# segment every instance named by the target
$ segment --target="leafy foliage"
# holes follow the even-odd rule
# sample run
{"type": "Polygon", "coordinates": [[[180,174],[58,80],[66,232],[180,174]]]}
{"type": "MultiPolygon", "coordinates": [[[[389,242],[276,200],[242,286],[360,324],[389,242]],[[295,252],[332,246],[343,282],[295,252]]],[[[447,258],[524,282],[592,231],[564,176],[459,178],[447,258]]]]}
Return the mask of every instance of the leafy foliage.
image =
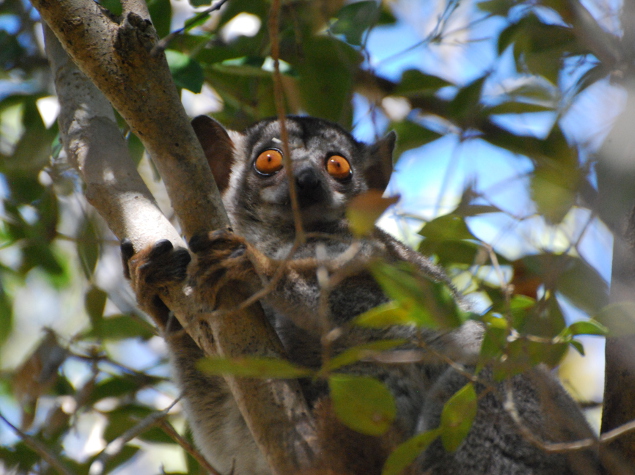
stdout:
{"type": "MultiPolygon", "coordinates": [[[[499,380],[541,363],[556,367],[570,348],[584,353],[580,335],[633,334],[635,310],[624,304],[608,306],[606,277],[594,267],[607,264],[607,256],[590,261],[585,231],[605,229],[589,208],[597,196],[593,160],[598,145],[571,125],[576,106],[621,76],[620,64],[601,52],[618,48],[617,33],[628,25],[608,27],[590,14],[583,25],[562,2],[505,1],[445,2],[433,28],[419,31],[421,39],[381,62],[381,35],[398,27],[403,34],[421,26],[411,23],[397,1],[392,9],[385,2],[328,0],[323,2],[289,2],[281,12],[280,45],[285,109],[290,113],[308,113],[382,136],[387,126],[397,132],[396,169],[408,176],[412,162],[423,163],[436,148],[453,137],[473,168],[491,167],[490,156],[502,156],[499,166],[519,169],[518,176],[500,178],[512,194],[497,196],[497,185],[481,186],[473,176],[464,180],[458,193],[449,193],[446,178],[437,195],[427,201],[421,189],[435,185],[423,175],[395,208],[411,231],[406,237],[446,269],[456,286],[479,304],[473,313],[460,308],[447,286],[419,278],[411,268],[377,263],[372,272],[394,301],[358,317],[356,324],[365,326],[414,325],[422,329],[453,329],[468,319],[478,319],[486,327],[478,369],[490,364],[499,380]],[[442,60],[462,53],[467,73],[457,73],[442,60]],[[504,237],[514,233],[530,245],[507,245],[504,237]],[[384,67],[409,52],[419,55],[395,67],[384,67]],[[549,125],[528,131],[526,125],[539,116],[549,125]],[[394,103],[406,104],[406,113],[395,113],[394,103]],[[475,41],[484,36],[493,38],[488,47],[475,41]],[[476,66],[467,55],[488,59],[476,66]],[[498,222],[495,235],[482,232],[498,222]],[[584,318],[573,321],[572,308],[584,318]],[[436,58],[422,63],[421,56],[436,58]],[[431,201],[434,213],[425,211],[431,201]]],[[[156,351],[155,330],[138,314],[119,274],[117,251],[111,237],[81,197],[81,186],[60,154],[57,125],[48,121],[45,103],[52,94],[49,68],[37,41],[38,14],[23,0],[6,0],[0,7],[0,211],[0,355],[3,371],[14,383],[0,385],[1,416],[17,424],[19,404],[24,429],[75,474],[86,473],[99,457],[105,457],[108,472],[139,459],[138,454],[174,442],[156,427],[140,424],[164,406],[167,371],[156,351]],[[69,450],[72,433],[82,432],[104,420],[99,447],[78,454],[69,450]],[[131,429],[137,436],[106,458],[106,445],[131,429]],[[11,391],[28,385],[34,373],[51,384],[34,385],[31,391],[11,391]],[[42,326],[53,326],[55,342],[44,336],[38,347],[42,326]]],[[[233,130],[275,113],[268,19],[270,1],[247,0],[227,3],[211,22],[194,21],[169,43],[167,55],[177,88],[195,93],[212,87],[223,106],[212,115],[233,130]],[[238,14],[256,27],[251,31],[237,29],[238,14]]],[[[350,366],[402,347],[399,340],[357,347],[323,362],[322,368],[309,370],[278,361],[222,360],[201,362],[205,370],[251,377],[315,377],[327,380],[338,416],[351,428],[367,434],[381,434],[389,428],[395,410],[393,398],[379,381],[350,374],[350,366]]],[[[440,427],[404,442],[388,459],[383,473],[399,474],[438,436],[449,451],[456,448],[469,429],[477,398],[470,382],[447,403],[440,427]]],[[[25,473],[54,471],[26,439],[0,432],[0,466],[25,473]]],[[[349,210],[359,234],[365,234],[386,203],[374,198],[349,210]]],[[[167,0],[148,1],[155,29],[164,38],[174,26],[172,4],[167,0]]],[[[128,135],[129,147],[152,183],[153,171],[134,136],[128,135]]],[[[174,468],[175,472],[198,473],[197,463],[189,458],[187,465],[174,468]]],[[[98,2],[118,16],[122,4],[105,0],[98,2]]],[[[500,171],[491,168],[478,176],[486,183],[500,171]]],[[[457,171],[454,162],[448,162],[445,178],[457,171]]],[[[208,4],[191,0],[192,7],[208,4]]]]}

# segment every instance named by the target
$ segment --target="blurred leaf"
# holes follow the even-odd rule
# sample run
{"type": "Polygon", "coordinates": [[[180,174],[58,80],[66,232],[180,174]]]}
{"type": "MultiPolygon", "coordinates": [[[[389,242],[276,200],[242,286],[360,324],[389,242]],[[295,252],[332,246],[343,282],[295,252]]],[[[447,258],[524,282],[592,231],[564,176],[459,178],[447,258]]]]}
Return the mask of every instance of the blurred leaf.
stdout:
{"type": "Polygon", "coordinates": [[[458,449],[461,443],[467,435],[472,426],[472,424],[477,412],[477,403],[476,392],[472,383],[470,382],[454,394],[444,405],[441,416],[441,440],[446,451],[453,452],[458,449]]]}
{"type": "Polygon", "coordinates": [[[87,313],[91,321],[94,331],[96,331],[99,336],[102,336],[101,327],[102,319],[108,295],[105,291],[95,286],[91,286],[85,295],[84,304],[87,313]]]}
{"type": "Polygon", "coordinates": [[[479,363],[477,367],[477,372],[480,372],[485,366],[498,360],[502,356],[507,345],[507,340],[509,333],[508,329],[492,326],[487,328],[481,346],[479,357],[479,363]]]}
{"type": "Polygon", "coordinates": [[[570,186],[571,182],[571,176],[563,174],[563,171],[556,168],[545,166],[537,166],[531,179],[531,195],[538,208],[538,212],[545,217],[548,222],[556,224],[560,223],[575,204],[576,200],[576,190],[570,186]]]}
{"type": "MultiPolygon", "coordinates": [[[[13,307],[11,298],[5,291],[2,276],[2,271],[0,267],[0,348],[3,345],[11,333],[13,328],[13,307]]],[[[0,368],[2,365],[2,361],[0,358],[0,368]]]]}
{"type": "Polygon", "coordinates": [[[486,113],[494,115],[497,114],[517,114],[549,111],[554,112],[552,107],[516,101],[509,101],[487,108],[486,113]]]}
{"type": "Polygon", "coordinates": [[[98,4],[100,4],[105,8],[109,10],[112,14],[117,16],[122,14],[122,6],[120,0],[99,0],[98,4]]]}
{"type": "Polygon", "coordinates": [[[412,97],[420,95],[430,95],[436,93],[441,88],[452,85],[453,84],[437,76],[424,73],[417,69],[410,69],[403,72],[401,79],[392,93],[392,95],[399,96],[412,97]]]}
{"type": "Polygon", "coordinates": [[[152,325],[138,318],[128,315],[118,315],[105,318],[99,318],[98,330],[93,325],[93,329],[85,334],[87,338],[98,336],[103,339],[109,341],[131,338],[140,338],[146,340],[156,335],[152,325]]]}
{"type": "Polygon", "coordinates": [[[572,340],[568,343],[573,347],[574,347],[579,354],[584,357],[585,355],[584,347],[581,342],[574,340],[572,340]]]}
{"type": "Polygon", "coordinates": [[[419,147],[435,140],[442,135],[416,123],[406,120],[403,121],[391,123],[390,128],[396,132],[397,136],[396,148],[393,156],[398,157],[402,155],[405,151],[419,147]]]}
{"type": "Polygon", "coordinates": [[[507,16],[510,9],[515,5],[507,0],[484,0],[478,2],[477,5],[478,9],[496,15],[503,16],[507,16]]]}
{"type": "Polygon", "coordinates": [[[509,88],[505,91],[507,95],[516,99],[521,98],[525,101],[535,104],[543,105],[551,109],[555,109],[558,105],[558,89],[553,85],[539,76],[532,76],[524,78],[516,87],[509,88]]]}
{"type": "Polygon", "coordinates": [[[476,240],[476,238],[471,232],[467,226],[463,217],[453,214],[447,214],[434,219],[427,223],[419,233],[419,234],[425,238],[437,241],[450,240],[458,240],[471,239],[476,240]]]}
{"type": "Polygon", "coordinates": [[[392,265],[378,262],[371,265],[371,271],[374,277],[391,299],[397,301],[402,308],[406,309],[412,322],[419,326],[430,328],[457,328],[467,316],[462,314],[450,289],[442,283],[432,281],[427,277],[420,275],[413,267],[406,265],[392,265]]]}
{"type": "Polygon", "coordinates": [[[304,377],[310,376],[314,374],[313,370],[293,364],[286,360],[271,358],[260,357],[226,358],[216,358],[208,357],[200,360],[197,364],[198,369],[206,373],[216,375],[229,374],[242,377],[272,379],[286,379],[304,377]]]}
{"type": "Polygon", "coordinates": [[[332,374],[328,380],[330,392],[335,412],[339,420],[351,429],[364,434],[378,436],[383,434],[389,429],[396,415],[396,406],[392,395],[386,386],[376,379],[368,377],[344,374],[332,374]]]}
{"type": "Polygon", "coordinates": [[[563,259],[567,262],[563,272],[558,276],[556,286],[557,290],[563,294],[571,303],[589,314],[594,314],[608,304],[609,289],[607,283],[600,275],[597,270],[592,267],[581,259],[574,257],[563,259]]]}
{"type": "MultiPolygon", "coordinates": [[[[127,395],[132,395],[153,380],[149,377],[146,379],[127,377],[123,377],[117,376],[98,383],[92,390],[89,401],[96,402],[106,398],[118,398],[127,395]]],[[[113,433],[112,439],[117,435],[113,433]]],[[[150,411],[144,408],[144,410],[150,411]]]]}
{"type": "Polygon", "coordinates": [[[605,326],[598,322],[593,320],[587,320],[585,321],[579,321],[572,324],[568,327],[568,331],[573,335],[598,335],[603,336],[607,335],[609,329],[605,326]]]}
{"type": "Polygon", "coordinates": [[[165,52],[169,67],[176,85],[189,90],[195,93],[201,93],[204,78],[203,69],[197,61],[189,56],[177,51],[168,49],[165,52]]]}
{"type": "Polygon", "coordinates": [[[149,0],[147,3],[148,8],[153,24],[158,36],[162,38],[168,35],[170,31],[172,17],[172,13],[170,0],[149,0]]]}
{"type": "Polygon", "coordinates": [[[298,85],[302,102],[302,108],[310,115],[324,118],[348,126],[352,120],[352,111],[350,101],[352,95],[353,79],[352,72],[356,70],[361,60],[360,54],[344,43],[335,39],[322,36],[317,36],[306,40],[303,45],[303,56],[291,63],[299,73],[298,85]]]}
{"type": "Polygon", "coordinates": [[[339,34],[343,35],[348,43],[358,46],[362,44],[363,35],[366,30],[378,22],[380,11],[378,4],[374,1],[362,1],[346,5],[339,11],[336,21],[331,25],[330,29],[331,33],[338,35],[339,34]]]}
{"type": "Polygon", "coordinates": [[[449,105],[449,109],[451,116],[460,120],[470,118],[482,109],[481,102],[482,89],[487,77],[486,75],[475,80],[459,89],[456,95],[449,105]]]}
{"type": "Polygon", "coordinates": [[[417,323],[412,317],[409,311],[394,302],[389,302],[373,308],[355,318],[354,322],[356,325],[373,328],[380,328],[395,325],[409,325],[417,323]]]}
{"type": "Polygon", "coordinates": [[[90,216],[86,216],[78,230],[77,238],[77,249],[82,268],[87,279],[91,279],[100,255],[100,243],[99,238],[95,229],[93,220],[90,216]]]}
{"type": "Polygon", "coordinates": [[[382,471],[382,475],[399,475],[416,460],[419,455],[441,434],[441,428],[427,431],[418,434],[398,446],[389,456],[385,463],[382,471]]]}
{"type": "Polygon", "coordinates": [[[340,368],[357,362],[371,355],[376,353],[393,349],[399,346],[406,344],[409,341],[405,339],[398,339],[394,340],[381,340],[355,346],[347,349],[343,352],[329,360],[320,370],[321,375],[340,368]]]}
{"type": "Polygon", "coordinates": [[[375,223],[387,208],[398,201],[399,197],[392,197],[384,198],[382,191],[372,189],[354,197],[349,203],[346,209],[346,214],[351,230],[355,235],[360,236],[369,234],[375,229],[375,223]]]}

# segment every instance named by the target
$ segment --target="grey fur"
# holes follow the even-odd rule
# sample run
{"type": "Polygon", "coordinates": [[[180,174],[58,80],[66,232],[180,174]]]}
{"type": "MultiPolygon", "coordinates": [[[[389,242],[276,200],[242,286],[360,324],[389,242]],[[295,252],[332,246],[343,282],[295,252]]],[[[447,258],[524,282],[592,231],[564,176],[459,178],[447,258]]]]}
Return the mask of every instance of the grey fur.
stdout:
{"type": "MultiPolygon", "coordinates": [[[[313,192],[313,198],[304,201],[301,214],[306,231],[330,234],[333,238],[311,238],[292,255],[293,260],[326,256],[332,271],[338,259],[355,270],[328,294],[328,320],[333,326],[342,325],[363,312],[389,300],[378,285],[359,264],[375,258],[413,263],[422,274],[436,280],[446,281],[444,274],[426,259],[380,230],[368,239],[356,242],[348,229],[344,213],[346,202],[369,188],[364,171],[384,166],[386,157],[381,157],[382,149],[391,152],[394,135],[373,146],[359,143],[338,126],[318,119],[290,117],[287,122],[294,171],[314,167],[321,189],[313,192]],[[324,162],[331,152],[349,158],[354,174],[348,182],[338,182],[324,172],[324,162]],[[353,260],[347,259],[354,241],[358,247],[353,260]]],[[[456,452],[447,454],[437,442],[421,457],[419,473],[450,474],[533,474],[598,473],[595,455],[589,452],[571,455],[548,454],[532,445],[521,436],[502,406],[500,395],[490,392],[479,399],[478,414],[472,431],[456,452]]],[[[284,170],[275,176],[261,177],[253,168],[254,159],[264,148],[281,148],[279,125],[275,120],[260,121],[242,134],[230,133],[235,150],[229,184],[222,195],[234,230],[262,253],[273,259],[286,259],[292,246],[295,234],[284,170]]],[[[196,442],[207,459],[223,473],[267,475],[268,469],[222,379],[200,374],[193,365],[203,354],[183,332],[166,333],[176,377],[184,393],[185,405],[196,442]]],[[[424,363],[405,365],[356,364],[348,371],[375,376],[386,383],[395,396],[398,408],[397,425],[405,437],[437,425],[444,402],[468,380],[432,355],[424,363]]],[[[324,322],[316,320],[322,292],[315,271],[312,275],[289,272],[262,302],[268,317],[294,362],[313,367],[319,367],[322,352],[320,343],[324,322]]],[[[540,439],[559,441],[590,437],[591,432],[576,406],[545,370],[537,369],[530,375],[517,376],[511,381],[520,415],[540,439]],[[546,392],[558,417],[548,414],[534,382],[539,380],[550,389],[546,392]]],[[[450,333],[426,331],[421,334],[411,327],[389,328],[381,331],[353,328],[336,341],[335,351],[380,338],[408,337],[415,341],[421,338],[432,348],[468,368],[475,363],[482,335],[481,325],[471,322],[450,333]]],[[[326,393],[325,384],[302,382],[305,394],[311,403],[326,393]]]]}

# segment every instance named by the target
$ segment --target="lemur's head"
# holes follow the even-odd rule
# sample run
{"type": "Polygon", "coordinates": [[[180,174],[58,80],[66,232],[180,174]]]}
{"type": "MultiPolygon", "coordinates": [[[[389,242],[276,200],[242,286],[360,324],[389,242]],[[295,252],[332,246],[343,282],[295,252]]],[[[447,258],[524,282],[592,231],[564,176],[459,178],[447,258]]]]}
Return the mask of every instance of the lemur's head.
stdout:
{"type": "MultiPolygon", "coordinates": [[[[286,122],[290,159],[303,225],[306,230],[322,230],[326,225],[343,220],[347,203],[355,196],[370,189],[385,190],[392,170],[392,153],[396,136],[392,132],[374,144],[368,145],[357,141],[337,124],[311,117],[288,116],[286,122]]],[[[206,116],[198,116],[192,123],[204,150],[234,227],[249,226],[265,225],[291,226],[293,222],[288,176],[284,168],[283,149],[279,120],[267,119],[258,122],[241,133],[227,131],[217,122],[206,116]]]]}

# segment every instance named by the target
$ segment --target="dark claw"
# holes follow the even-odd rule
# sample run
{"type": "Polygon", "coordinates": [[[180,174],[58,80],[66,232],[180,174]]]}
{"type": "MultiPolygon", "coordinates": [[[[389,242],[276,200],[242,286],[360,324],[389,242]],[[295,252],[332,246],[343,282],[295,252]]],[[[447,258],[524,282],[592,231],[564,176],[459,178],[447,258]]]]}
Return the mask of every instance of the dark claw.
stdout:
{"type": "Polygon", "coordinates": [[[246,250],[246,246],[245,245],[241,245],[233,251],[230,255],[229,258],[236,258],[240,257],[244,255],[246,250]]]}
{"type": "Polygon", "coordinates": [[[166,239],[162,239],[153,244],[152,249],[148,255],[148,259],[154,259],[168,253],[173,249],[173,245],[170,241],[166,239]]]}
{"type": "Polygon", "coordinates": [[[125,278],[130,279],[130,272],[128,266],[128,262],[134,254],[134,248],[132,242],[128,238],[124,238],[121,242],[120,246],[123,269],[125,278]]]}
{"type": "Polygon", "coordinates": [[[195,235],[191,237],[188,243],[190,250],[195,253],[199,253],[203,251],[207,248],[209,244],[209,240],[207,234],[208,233],[201,233],[195,235]]]}

